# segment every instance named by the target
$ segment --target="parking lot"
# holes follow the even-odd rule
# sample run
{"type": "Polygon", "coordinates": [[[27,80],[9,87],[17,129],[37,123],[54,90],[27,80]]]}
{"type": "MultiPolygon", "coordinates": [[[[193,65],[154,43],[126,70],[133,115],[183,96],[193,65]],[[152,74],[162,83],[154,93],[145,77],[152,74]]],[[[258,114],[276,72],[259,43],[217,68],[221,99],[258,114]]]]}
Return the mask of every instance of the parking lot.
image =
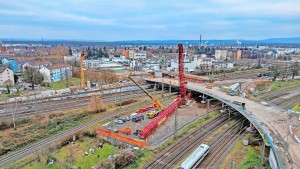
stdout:
{"type": "MultiPolygon", "coordinates": [[[[205,114],[206,112],[206,104],[197,103],[196,101],[192,100],[190,104],[187,106],[183,106],[177,110],[177,129],[179,129],[189,123],[193,121],[200,116],[205,114]]],[[[119,130],[124,130],[130,128],[132,132],[132,134],[126,136],[133,138],[139,139],[139,137],[138,136],[133,134],[136,130],[141,130],[153,120],[154,119],[149,119],[146,114],[149,111],[142,113],[144,115],[144,119],[139,122],[133,122],[130,118],[130,121],[126,121],[121,124],[116,120],[121,121],[125,116],[112,120],[112,122],[105,124],[105,125],[101,127],[106,130],[110,130],[115,132],[119,130]]],[[[147,140],[150,144],[156,144],[174,133],[175,129],[175,113],[169,117],[147,140]]],[[[215,109],[216,105],[211,104],[210,110],[215,109]]],[[[164,105],[167,106],[171,101],[164,105]]],[[[120,134],[125,135],[121,132],[118,133],[120,134]]],[[[129,117],[130,115],[131,114],[126,115],[129,117]]]]}

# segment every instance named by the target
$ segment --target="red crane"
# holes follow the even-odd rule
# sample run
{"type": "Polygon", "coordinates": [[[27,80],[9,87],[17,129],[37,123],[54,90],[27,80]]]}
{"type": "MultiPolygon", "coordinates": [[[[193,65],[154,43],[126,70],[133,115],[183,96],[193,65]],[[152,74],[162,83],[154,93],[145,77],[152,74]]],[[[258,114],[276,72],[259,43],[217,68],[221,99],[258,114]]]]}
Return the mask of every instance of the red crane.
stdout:
{"type": "Polygon", "coordinates": [[[167,107],[154,119],[146,126],[145,126],[139,134],[139,137],[142,139],[146,139],[170,116],[175,112],[177,108],[181,106],[181,105],[189,96],[186,95],[186,85],[187,83],[184,76],[184,63],[183,46],[182,44],[178,44],[179,58],[178,57],[179,69],[179,81],[180,97],[177,98],[167,107]]]}
{"type": "Polygon", "coordinates": [[[186,94],[186,84],[187,84],[185,79],[184,72],[184,59],[183,50],[183,46],[182,44],[178,44],[179,58],[178,56],[179,72],[179,84],[180,94],[181,98],[185,98],[186,94]]]}

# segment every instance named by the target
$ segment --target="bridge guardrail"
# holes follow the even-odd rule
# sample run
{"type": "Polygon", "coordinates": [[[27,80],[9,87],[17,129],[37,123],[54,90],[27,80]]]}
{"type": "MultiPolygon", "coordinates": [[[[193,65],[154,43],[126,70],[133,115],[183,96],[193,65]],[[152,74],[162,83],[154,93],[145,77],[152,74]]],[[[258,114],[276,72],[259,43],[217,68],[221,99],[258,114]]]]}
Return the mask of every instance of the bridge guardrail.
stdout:
{"type": "Polygon", "coordinates": [[[270,145],[275,157],[277,166],[277,169],[281,169],[281,167],[280,163],[279,158],[272,140],[266,131],[263,126],[261,126],[259,122],[246,111],[240,108],[236,105],[231,102],[224,99],[220,97],[209,92],[199,90],[194,88],[188,87],[188,89],[192,90],[197,91],[215,98],[229,105],[234,108],[245,116],[249,121],[254,122],[255,126],[257,127],[263,132],[264,136],[265,137],[266,137],[270,145]]]}
{"type": "MultiPolygon", "coordinates": [[[[280,161],[273,142],[269,135],[261,124],[253,117],[246,111],[242,109],[236,105],[231,102],[224,99],[220,97],[209,92],[204,91],[190,87],[189,87],[186,89],[192,90],[208,95],[217,99],[229,105],[234,108],[241,113],[250,121],[254,123],[254,125],[262,131],[264,135],[264,137],[266,137],[271,147],[273,153],[275,157],[276,163],[276,165],[277,169],[281,169],[280,161]]],[[[148,81],[153,81],[151,80],[146,78],[145,80],[148,81]]],[[[178,86],[178,84],[172,84],[170,85],[178,86]]]]}

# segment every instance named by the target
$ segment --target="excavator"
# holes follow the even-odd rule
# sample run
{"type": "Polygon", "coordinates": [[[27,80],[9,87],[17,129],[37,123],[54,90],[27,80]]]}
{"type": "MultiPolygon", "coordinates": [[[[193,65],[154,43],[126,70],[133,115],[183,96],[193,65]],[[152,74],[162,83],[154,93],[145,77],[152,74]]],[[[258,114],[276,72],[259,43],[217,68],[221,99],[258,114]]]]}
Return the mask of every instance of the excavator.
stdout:
{"type": "Polygon", "coordinates": [[[144,92],[149,96],[154,103],[155,107],[156,110],[154,111],[149,111],[147,114],[148,118],[153,118],[159,115],[159,114],[163,109],[164,111],[164,107],[162,103],[160,102],[153,96],[147,91],[139,84],[132,78],[131,79],[131,74],[126,75],[127,79],[128,78],[135,84],[144,92]]]}

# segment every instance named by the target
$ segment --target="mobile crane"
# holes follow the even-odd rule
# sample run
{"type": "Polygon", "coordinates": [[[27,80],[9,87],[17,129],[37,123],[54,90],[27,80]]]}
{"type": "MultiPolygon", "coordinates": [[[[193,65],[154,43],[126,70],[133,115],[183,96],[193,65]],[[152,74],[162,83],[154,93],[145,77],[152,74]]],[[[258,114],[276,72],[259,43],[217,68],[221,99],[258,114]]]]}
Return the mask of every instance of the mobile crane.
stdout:
{"type": "Polygon", "coordinates": [[[147,113],[148,117],[149,118],[153,118],[157,116],[163,109],[164,111],[164,107],[162,103],[160,102],[153,96],[147,91],[139,84],[132,78],[131,79],[131,74],[128,74],[126,77],[128,78],[135,84],[144,92],[150,97],[153,102],[154,102],[156,111],[151,111],[147,113]]]}

